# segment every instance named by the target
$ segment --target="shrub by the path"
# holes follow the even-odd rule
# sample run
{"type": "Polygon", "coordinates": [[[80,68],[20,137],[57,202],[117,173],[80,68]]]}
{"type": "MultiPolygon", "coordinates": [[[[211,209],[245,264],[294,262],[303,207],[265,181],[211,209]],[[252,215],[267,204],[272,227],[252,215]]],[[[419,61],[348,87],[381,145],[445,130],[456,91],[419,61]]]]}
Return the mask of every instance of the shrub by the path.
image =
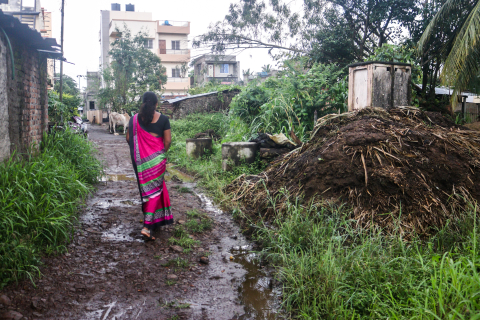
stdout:
{"type": "Polygon", "coordinates": [[[84,198],[93,190],[92,186],[98,179],[102,172],[102,165],[94,156],[95,151],[92,144],[80,136],[65,132],[45,137],[41,147],[41,153],[22,160],[15,156],[0,164],[0,288],[9,282],[26,276],[32,279],[38,270],[39,258],[42,254],[49,254],[63,250],[73,231],[77,215],[83,204],[84,198]]]}

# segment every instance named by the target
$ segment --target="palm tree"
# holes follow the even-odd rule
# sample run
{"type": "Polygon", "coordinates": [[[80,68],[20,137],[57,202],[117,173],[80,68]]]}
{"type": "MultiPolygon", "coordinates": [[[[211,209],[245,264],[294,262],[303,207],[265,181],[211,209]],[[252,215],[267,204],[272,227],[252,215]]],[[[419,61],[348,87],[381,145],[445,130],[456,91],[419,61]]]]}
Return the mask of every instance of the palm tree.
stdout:
{"type": "Polygon", "coordinates": [[[268,73],[272,72],[271,71],[271,65],[269,64],[262,66],[262,71],[268,73]]]}
{"type": "Polygon", "coordinates": [[[479,73],[480,69],[479,60],[480,62],[480,1],[476,0],[447,0],[444,4],[433,18],[425,30],[418,44],[419,53],[423,54],[428,50],[427,45],[428,41],[432,37],[435,29],[441,22],[447,19],[454,13],[467,6],[472,5],[471,9],[467,13],[466,19],[461,24],[443,66],[440,78],[443,84],[454,87],[451,100],[452,105],[456,103],[457,95],[468,87],[469,82],[479,73]]]}

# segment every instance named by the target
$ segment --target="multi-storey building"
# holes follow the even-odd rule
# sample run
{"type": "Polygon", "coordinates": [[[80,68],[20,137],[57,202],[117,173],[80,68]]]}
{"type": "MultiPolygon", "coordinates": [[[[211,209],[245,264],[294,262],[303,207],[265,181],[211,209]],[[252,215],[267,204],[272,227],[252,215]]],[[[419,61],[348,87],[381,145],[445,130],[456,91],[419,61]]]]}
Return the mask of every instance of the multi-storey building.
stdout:
{"type": "MultiPolygon", "coordinates": [[[[53,38],[52,25],[52,19],[51,12],[47,12],[41,6],[40,0],[9,0],[7,4],[0,4],[0,8],[5,14],[12,15],[21,21],[21,23],[26,24],[32,29],[37,31],[45,38],[53,38]]],[[[53,88],[54,78],[54,60],[48,58],[47,63],[47,70],[49,78],[49,84],[51,88],[53,88]]]]}
{"type": "Polygon", "coordinates": [[[240,82],[240,75],[241,71],[240,66],[240,62],[236,60],[236,56],[232,55],[208,55],[206,54],[196,59],[194,63],[194,73],[195,83],[198,85],[202,85],[207,82],[212,81],[218,82],[224,84],[230,84],[240,82]]]}
{"type": "Polygon", "coordinates": [[[171,98],[179,96],[185,96],[190,86],[190,80],[187,74],[187,68],[190,61],[190,51],[188,48],[188,36],[190,33],[190,22],[185,21],[157,20],[152,20],[152,13],[140,12],[135,12],[135,5],[126,5],[126,11],[121,11],[120,4],[112,4],[111,11],[101,10],[101,22],[99,38],[101,50],[100,59],[100,66],[102,70],[110,65],[110,58],[108,53],[112,42],[119,36],[117,30],[123,30],[126,26],[130,31],[133,36],[143,31],[146,35],[145,46],[160,57],[163,66],[165,67],[168,78],[167,82],[164,86],[164,94],[165,98],[171,98]]]}

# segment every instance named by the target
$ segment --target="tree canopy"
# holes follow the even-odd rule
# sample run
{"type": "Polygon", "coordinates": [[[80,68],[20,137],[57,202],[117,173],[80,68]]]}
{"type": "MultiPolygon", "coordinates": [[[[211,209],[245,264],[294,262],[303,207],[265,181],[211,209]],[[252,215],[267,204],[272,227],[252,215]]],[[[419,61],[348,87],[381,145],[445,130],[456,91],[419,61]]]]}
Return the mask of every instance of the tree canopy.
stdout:
{"type": "Polygon", "coordinates": [[[296,11],[291,5],[291,1],[275,0],[242,0],[238,3],[230,5],[229,12],[223,21],[218,22],[211,26],[208,32],[196,38],[193,43],[194,47],[206,47],[219,54],[230,49],[267,48],[273,52],[278,49],[291,55],[310,55],[312,62],[335,63],[343,65],[356,61],[361,61],[374,53],[376,47],[380,47],[385,43],[399,40],[404,32],[414,23],[421,7],[420,0],[303,0],[303,6],[296,11]]]}
{"type": "Polygon", "coordinates": [[[117,29],[116,32],[120,35],[111,45],[111,49],[109,53],[111,59],[111,63],[109,67],[102,71],[104,84],[104,88],[99,90],[98,98],[101,105],[111,107],[112,111],[129,111],[140,108],[141,103],[141,97],[145,91],[152,91],[161,94],[163,84],[167,82],[166,70],[162,65],[159,57],[144,45],[146,36],[144,33],[140,32],[134,36],[126,26],[121,30],[117,29]]]}
{"type": "Polygon", "coordinates": [[[452,95],[452,103],[456,101],[458,93],[468,88],[472,81],[476,79],[480,71],[479,59],[480,55],[480,1],[476,0],[444,0],[442,5],[429,22],[418,43],[419,51],[424,61],[429,59],[433,52],[441,52],[443,60],[438,62],[438,71],[443,64],[441,79],[443,84],[454,87],[452,95]],[[444,39],[438,40],[444,33],[448,36],[444,39]],[[441,42],[442,48],[434,45],[437,42],[441,42]]]}
{"type": "MultiPolygon", "coordinates": [[[[64,74],[63,77],[63,93],[66,94],[74,96],[78,96],[80,92],[79,93],[78,85],[74,79],[69,76],[64,74]]],[[[60,81],[55,81],[54,90],[58,92],[60,92],[60,81]]],[[[54,77],[60,77],[60,73],[56,73],[54,77]]]]}

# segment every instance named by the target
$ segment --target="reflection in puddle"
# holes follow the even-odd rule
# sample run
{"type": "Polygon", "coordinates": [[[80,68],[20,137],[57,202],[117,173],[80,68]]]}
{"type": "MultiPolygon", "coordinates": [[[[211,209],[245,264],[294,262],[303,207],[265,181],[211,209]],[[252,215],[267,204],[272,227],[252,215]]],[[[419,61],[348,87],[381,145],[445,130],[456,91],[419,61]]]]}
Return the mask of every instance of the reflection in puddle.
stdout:
{"type": "MultiPolygon", "coordinates": [[[[227,251],[229,256],[233,257],[232,263],[240,265],[245,272],[238,290],[239,298],[244,307],[244,314],[235,319],[242,320],[256,320],[263,319],[270,320],[277,319],[280,306],[278,302],[281,295],[281,290],[273,286],[273,280],[268,270],[260,265],[260,261],[256,253],[251,251],[252,248],[243,236],[239,235],[238,240],[236,236],[232,238],[223,239],[222,243],[228,244],[231,249],[227,251]]],[[[210,199],[205,194],[194,192],[200,199],[205,210],[215,215],[218,221],[223,221],[222,216],[226,219],[231,219],[222,213],[224,212],[216,207],[210,199]]]]}
{"type": "Polygon", "coordinates": [[[243,282],[239,288],[240,299],[243,303],[245,307],[245,314],[239,317],[238,320],[271,319],[276,319],[278,306],[277,300],[281,293],[279,288],[273,288],[272,280],[267,271],[260,266],[257,254],[249,251],[244,247],[237,250],[234,247],[230,252],[234,258],[234,262],[239,263],[247,273],[243,282]]]}
{"type": "Polygon", "coordinates": [[[93,204],[93,208],[94,207],[102,209],[107,209],[110,207],[123,207],[136,206],[141,205],[141,201],[137,199],[133,200],[107,200],[103,199],[103,200],[97,202],[93,204]]]}
{"type": "Polygon", "coordinates": [[[165,181],[170,182],[175,175],[180,181],[185,182],[190,182],[188,183],[194,182],[195,178],[191,176],[180,171],[176,169],[175,169],[173,164],[167,164],[167,167],[165,177],[165,181]]]}

